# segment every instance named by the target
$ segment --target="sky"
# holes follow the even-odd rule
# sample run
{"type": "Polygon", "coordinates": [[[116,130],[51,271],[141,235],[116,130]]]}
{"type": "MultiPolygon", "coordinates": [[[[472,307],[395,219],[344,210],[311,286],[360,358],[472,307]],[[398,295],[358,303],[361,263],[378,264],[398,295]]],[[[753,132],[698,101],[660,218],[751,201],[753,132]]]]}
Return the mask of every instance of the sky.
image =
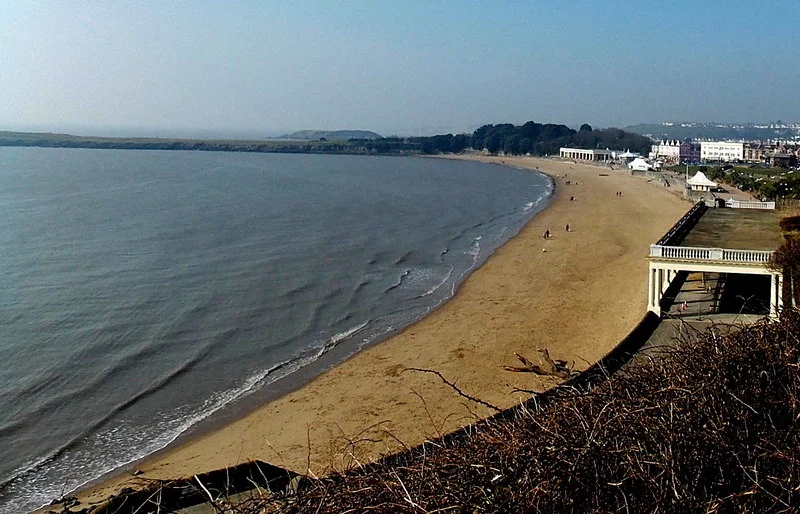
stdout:
{"type": "Polygon", "coordinates": [[[800,23],[800,2],[794,1],[602,1],[471,1],[232,1],[0,1],[0,130],[28,130],[93,135],[204,137],[266,137],[303,129],[362,129],[386,135],[407,135],[470,132],[484,123],[563,123],[570,126],[621,127],[644,122],[675,121],[762,122],[779,120],[800,122],[800,23]]]}

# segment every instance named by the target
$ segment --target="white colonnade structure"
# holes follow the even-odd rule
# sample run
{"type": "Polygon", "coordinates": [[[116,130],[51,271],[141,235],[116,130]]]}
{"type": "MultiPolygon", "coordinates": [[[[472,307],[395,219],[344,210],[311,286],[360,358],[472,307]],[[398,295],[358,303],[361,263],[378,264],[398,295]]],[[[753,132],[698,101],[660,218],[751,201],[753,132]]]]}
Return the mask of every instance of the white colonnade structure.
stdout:
{"type": "Polygon", "coordinates": [[[609,161],[613,159],[613,151],[606,149],[605,150],[599,149],[585,149],[561,147],[559,153],[560,158],[582,161],[590,161],[594,162],[599,161],[609,161]]]}
{"type": "MultiPolygon", "coordinates": [[[[657,243],[650,245],[648,279],[648,310],[661,316],[661,303],[666,291],[680,271],[728,274],[749,274],[766,275],[770,277],[770,286],[769,305],[771,317],[776,317],[783,306],[782,301],[783,277],[782,273],[770,269],[767,265],[773,253],[773,250],[697,246],[686,244],[684,239],[708,209],[702,202],[697,204],[657,243]]],[[[748,202],[751,209],[770,209],[763,205],[754,205],[759,202],[748,202]]],[[[725,242],[724,233],[718,240],[725,242]]]]}

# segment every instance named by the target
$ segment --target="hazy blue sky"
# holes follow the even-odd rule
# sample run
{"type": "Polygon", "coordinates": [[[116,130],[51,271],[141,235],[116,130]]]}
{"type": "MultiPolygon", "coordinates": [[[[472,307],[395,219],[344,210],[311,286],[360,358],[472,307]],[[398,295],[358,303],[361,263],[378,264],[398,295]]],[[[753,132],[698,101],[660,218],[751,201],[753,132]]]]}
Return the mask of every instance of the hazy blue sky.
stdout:
{"type": "Polygon", "coordinates": [[[0,0],[0,129],[54,130],[78,133],[122,133],[194,135],[218,132],[257,136],[301,129],[370,129],[385,135],[468,131],[483,123],[538,121],[602,127],[666,120],[727,121],[800,121],[800,2],[794,0],[767,2],[741,1],[434,1],[291,2],[243,1],[27,2],[0,0]]]}

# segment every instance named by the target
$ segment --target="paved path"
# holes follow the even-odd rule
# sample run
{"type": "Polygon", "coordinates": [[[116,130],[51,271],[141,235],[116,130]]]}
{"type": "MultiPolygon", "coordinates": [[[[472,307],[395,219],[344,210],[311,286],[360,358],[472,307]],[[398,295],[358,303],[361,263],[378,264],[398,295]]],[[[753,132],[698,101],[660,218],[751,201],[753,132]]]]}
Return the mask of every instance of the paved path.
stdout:
{"type": "Polygon", "coordinates": [[[657,356],[666,349],[674,348],[678,342],[697,338],[713,329],[722,335],[762,319],[765,315],[728,313],[718,313],[719,300],[724,292],[725,285],[719,274],[705,273],[690,273],[680,285],[676,283],[666,293],[662,303],[664,318],[654,332],[628,365],[657,356]]]}

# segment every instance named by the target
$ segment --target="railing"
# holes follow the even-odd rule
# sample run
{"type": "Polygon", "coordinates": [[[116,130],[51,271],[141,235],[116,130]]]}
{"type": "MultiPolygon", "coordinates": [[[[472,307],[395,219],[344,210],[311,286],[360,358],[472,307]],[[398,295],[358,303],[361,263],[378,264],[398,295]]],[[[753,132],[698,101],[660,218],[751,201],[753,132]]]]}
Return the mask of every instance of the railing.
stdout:
{"type": "Polygon", "coordinates": [[[725,206],[729,208],[756,209],[774,210],[776,207],[776,202],[742,201],[729,199],[725,201],[725,206]]]}
{"type": "Polygon", "coordinates": [[[693,206],[657,243],[657,245],[664,245],[676,242],[676,239],[682,239],[681,235],[684,235],[695,225],[697,221],[705,212],[708,208],[702,200],[701,200],[693,206]]]}
{"type": "Polygon", "coordinates": [[[767,263],[770,259],[773,253],[772,251],[747,250],[727,249],[722,249],[722,260],[729,262],[763,263],[767,263]]]}
{"type": "Polygon", "coordinates": [[[655,244],[650,246],[650,257],[656,257],[689,260],[698,260],[735,263],[762,264],[766,264],[773,253],[772,251],[727,249],[717,248],[686,247],[655,244]]]}

